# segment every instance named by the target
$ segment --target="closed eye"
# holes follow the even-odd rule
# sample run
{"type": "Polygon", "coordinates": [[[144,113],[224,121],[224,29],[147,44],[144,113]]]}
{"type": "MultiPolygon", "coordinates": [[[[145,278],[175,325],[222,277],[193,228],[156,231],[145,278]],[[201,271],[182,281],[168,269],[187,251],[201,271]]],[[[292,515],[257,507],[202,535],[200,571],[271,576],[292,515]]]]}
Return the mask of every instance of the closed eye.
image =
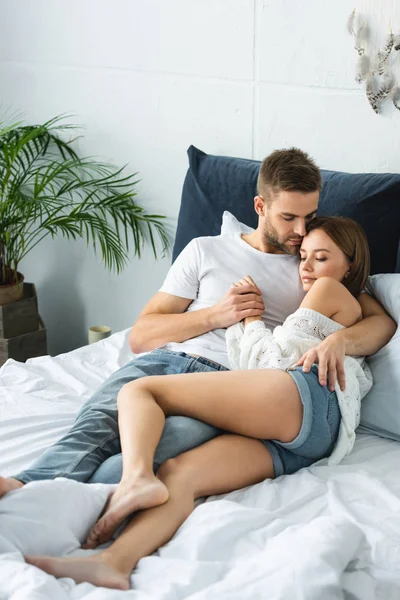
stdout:
{"type": "MultiPolygon", "coordinates": [[[[319,262],[323,262],[327,260],[326,256],[325,258],[318,258],[314,259],[317,260],[319,262]]],[[[300,262],[304,262],[306,259],[306,257],[300,257],[300,262]]]]}

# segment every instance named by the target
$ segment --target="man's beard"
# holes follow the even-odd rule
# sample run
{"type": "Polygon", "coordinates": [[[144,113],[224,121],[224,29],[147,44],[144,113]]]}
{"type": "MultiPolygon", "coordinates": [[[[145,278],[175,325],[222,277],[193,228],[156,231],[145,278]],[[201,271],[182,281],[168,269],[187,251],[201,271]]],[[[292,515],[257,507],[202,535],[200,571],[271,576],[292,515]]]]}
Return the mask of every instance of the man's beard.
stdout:
{"type": "Polygon", "coordinates": [[[286,243],[290,240],[299,239],[301,238],[295,238],[295,236],[289,236],[284,238],[280,238],[275,228],[266,224],[264,231],[264,238],[267,243],[272,246],[278,250],[287,254],[296,255],[299,253],[300,245],[290,245],[286,243]]]}

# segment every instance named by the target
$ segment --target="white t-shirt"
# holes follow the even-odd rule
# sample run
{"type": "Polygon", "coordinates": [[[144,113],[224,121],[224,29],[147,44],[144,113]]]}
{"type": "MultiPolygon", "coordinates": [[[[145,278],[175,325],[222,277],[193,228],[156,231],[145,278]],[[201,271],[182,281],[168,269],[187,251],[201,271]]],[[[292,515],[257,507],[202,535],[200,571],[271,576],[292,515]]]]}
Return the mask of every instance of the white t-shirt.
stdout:
{"type": "MultiPolygon", "coordinates": [[[[282,254],[271,254],[262,252],[252,247],[243,240],[240,233],[195,238],[183,250],[171,267],[162,286],[159,291],[193,300],[186,311],[198,310],[214,306],[227,293],[233,283],[249,274],[261,290],[265,305],[265,310],[262,319],[268,329],[273,329],[282,322],[299,307],[305,295],[298,272],[299,260],[297,256],[282,254]]],[[[166,349],[200,355],[229,368],[229,363],[225,338],[226,329],[217,329],[180,343],[171,342],[165,345],[166,349]]]]}

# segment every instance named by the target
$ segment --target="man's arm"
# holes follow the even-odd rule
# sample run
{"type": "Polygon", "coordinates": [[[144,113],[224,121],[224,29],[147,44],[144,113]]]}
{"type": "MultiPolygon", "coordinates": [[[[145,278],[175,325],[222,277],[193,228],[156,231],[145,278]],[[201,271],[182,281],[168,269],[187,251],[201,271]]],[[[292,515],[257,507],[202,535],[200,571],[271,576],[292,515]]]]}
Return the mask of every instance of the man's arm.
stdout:
{"type": "Polygon", "coordinates": [[[212,328],[210,321],[210,308],[191,312],[185,312],[192,300],[158,291],[148,303],[140,314],[130,333],[129,341],[132,352],[137,353],[149,351],[168,342],[179,342],[203,334],[212,328]]]}
{"type": "Polygon", "coordinates": [[[215,306],[189,312],[186,311],[193,300],[162,292],[157,292],[144,308],[130,332],[129,341],[132,352],[138,353],[152,350],[168,342],[181,342],[196,337],[214,329],[227,327],[247,317],[261,315],[264,310],[264,304],[257,287],[252,285],[243,285],[240,289],[232,287],[215,306]]]}
{"type": "Polygon", "coordinates": [[[369,294],[363,293],[359,298],[363,315],[363,319],[351,327],[341,330],[330,335],[316,347],[303,354],[297,365],[303,365],[303,371],[308,372],[313,363],[318,363],[319,381],[321,385],[328,385],[329,390],[334,391],[337,379],[342,391],[345,387],[344,356],[367,356],[376,352],[386,344],[395,333],[397,325],[387,314],[383,307],[373,298],[369,294]]]}
{"type": "Polygon", "coordinates": [[[362,293],[358,299],[361,306],[363,319],[354,325],[344,330],[339,331],[335,335],[343,338],[345,345],[344,349],[346,355],[355,356],[368,356],[375,353],[387,344],[396,331],[397,326],[395,322],[386,312],[380,303],[374,298],[367,293],[362,293]]]}

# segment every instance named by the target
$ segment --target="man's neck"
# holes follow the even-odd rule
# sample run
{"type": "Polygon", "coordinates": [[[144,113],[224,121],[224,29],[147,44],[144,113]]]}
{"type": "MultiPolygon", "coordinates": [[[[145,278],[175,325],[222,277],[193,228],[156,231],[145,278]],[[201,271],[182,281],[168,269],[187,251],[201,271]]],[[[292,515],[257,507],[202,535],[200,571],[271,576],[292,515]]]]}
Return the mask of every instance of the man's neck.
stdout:
{"type": "Polygon", "coordinates": [[[261,252],[265,253],[276,254],[288,254],[278,249],[265,241],[257,228],[253,233],[249,234],[241,234],[241,239],[254,248],[261,252]]]}

